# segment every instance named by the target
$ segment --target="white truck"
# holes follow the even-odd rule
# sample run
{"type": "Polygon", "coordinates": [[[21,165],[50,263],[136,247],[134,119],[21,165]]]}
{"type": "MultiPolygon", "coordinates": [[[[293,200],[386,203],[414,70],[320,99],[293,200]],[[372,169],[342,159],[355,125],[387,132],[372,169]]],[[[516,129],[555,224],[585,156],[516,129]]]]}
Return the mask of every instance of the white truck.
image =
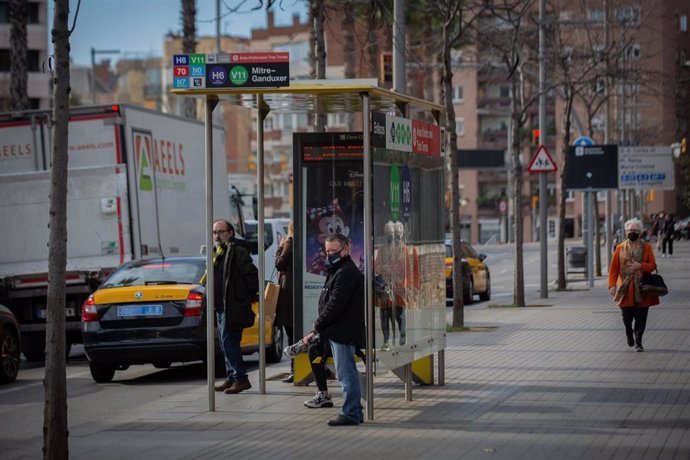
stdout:
{"type": "MultiPolygon", "coordinates": [[[[66,320],[68,345],[81,342],[80,316],[82,303],[107,274],[125,261],[149,256],[198,254],[205,241],[205,180],[204,127],[202,123],[129,105],[118,105],[72,108],[69,123],[67,216],[68,238],[66,320]]],[[[23,353],[30,360],[43,360],[45,344],[45,314],[48,273],[48,235],[51,145],[50,113],[45,111],[29,111],[19,114],[0,114],[0,291],[0,302],[12,310],[20,322],[23,353]]],[[[242,229],[241,211],[237,202],[229,197],[223,130],[214,126],[214,215],[227,217],[242,229]]]]}

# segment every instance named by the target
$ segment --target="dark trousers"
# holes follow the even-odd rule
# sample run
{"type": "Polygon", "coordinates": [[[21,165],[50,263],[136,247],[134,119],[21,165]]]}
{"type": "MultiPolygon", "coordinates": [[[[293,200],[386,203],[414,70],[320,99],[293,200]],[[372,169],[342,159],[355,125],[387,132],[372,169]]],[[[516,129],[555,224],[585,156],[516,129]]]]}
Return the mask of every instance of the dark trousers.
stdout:
{"type": "Polygon", "coordinates": [[[630,337],[632,336],[637,344],[641,345],[642,341],[642,337],[645,330],[648,312],[648,307],[641,307],[635,306],[633,307],[625,307],[621,308],[621,312],[627,336],[630,337]]]}
{"type": "Polygon", "coordinates": [[[331,355],[330,345],[328,340],[321,337],[319,341],[315,343],[313,342],[309,344],[308,351],[311,369],[314,376],[315,382],[319,391],[327,391],[326,361],[327,357],[331,355]],[[314,361],[319,357],[321,358],[320,362],[316,363],[314,361]]]}
{"type": "Polygon", "coordinates": [[[405,337],[406,333],[406,324],[405,311],[404,307],[398,306],[394,307],[388,307],[380,308],[380,316],[381,328],[385,343],[389,340],[391,325],[393,330],[393,337],[395,337],[395,326],[396,322],[400,333],[400,337],[405,337]]]}
{"type": "Polygon", "coordinates": [[[667,245],[668,247],[668,254],[671,255],[673,254],[673,239],[670,237],[664,237],[662,240],[662,254],[667,254],[667,245]]]}

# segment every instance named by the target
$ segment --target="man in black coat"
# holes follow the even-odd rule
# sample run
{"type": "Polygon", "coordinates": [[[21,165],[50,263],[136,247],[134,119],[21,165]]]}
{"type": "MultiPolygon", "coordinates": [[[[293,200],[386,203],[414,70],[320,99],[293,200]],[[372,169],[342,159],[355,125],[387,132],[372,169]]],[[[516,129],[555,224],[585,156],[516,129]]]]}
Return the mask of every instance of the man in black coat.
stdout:
{"type": "Polygon", "coordinates": [[[308,344],[318,333],[322,339],[327,338],[330,342],[335,364],[337,377],[342,387],[344,402],[339,416],[327,422],[331,426],[357,425],[363,422],[363,411],[360,403],[361,393],[358,370],[355,361],[355,349],[365,347],[364,281],[363,276],[349,255],[349,242],[342,234],[330,234],[325,243],[325,251],[327,258],[328,274],[319,301],[318,311],[319,315],[314,324],[314,330],[303,339],[308,344]]]}
{"type": "Polygon", "coordinates": [[[251,388],[242,355],[241,342],[243,329],[254,325],[255,315],[252,309],[252,303],[258,299],[258,271],[252,261],[249,251],[235,240],[234,228],[228,221],[220,219],[215,221],[213,225],[214,249],[214,280],[215,308],[221,345],[225,358],[227,376],[224,382],[215,386],[216,391],[223,391],[227,394],[235,394],[251,388]]]}

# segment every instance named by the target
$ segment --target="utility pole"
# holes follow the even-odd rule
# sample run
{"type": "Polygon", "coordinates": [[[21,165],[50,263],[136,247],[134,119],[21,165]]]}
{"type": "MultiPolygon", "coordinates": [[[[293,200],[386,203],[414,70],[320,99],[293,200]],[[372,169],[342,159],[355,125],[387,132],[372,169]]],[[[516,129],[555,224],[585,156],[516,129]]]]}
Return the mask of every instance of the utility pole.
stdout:
{"type": "MultiPolygon", "coordinates": [[[[547,210],[548,206],[547,179],[547,173],[542,171],[539,175],[539,234],[541,258],[540,269],[540,298],[548,298],[548,257],[547,234],[547,210]]],[[[545,83],[546,76],[545,71],[545,31],[544,29],[546,0],[540,0],[539,7],[539,103],[538,112],[539,134],[539,143],[543,145],[546,131],[546,106],[545,83]]]]}
{"type": "Polygon", "coordinates": [[[406,27],[405,29],[404,6],[404,0],[394,0],[394,11],[393,36],[393,90],[403,94],[407,94],[406,71],[405,42],[406,27]]]}
{"type": "MultiPolygon", "coordinates": [[[[606,77],[604,90],[605,104],[605,119],[604,144],[608,145],[610,142],[610,93],[609,86],[610,82],[609,73],[609,27],[608,0],[604,0],[604,49],[606,54],[605,69],[605,75],[606,77]]],[[[607,267],[610,267],[612,254],[612,195],[609,189],[606,193],[605,210],[605,232],[606,230],[605,241],[607,267]]]]}

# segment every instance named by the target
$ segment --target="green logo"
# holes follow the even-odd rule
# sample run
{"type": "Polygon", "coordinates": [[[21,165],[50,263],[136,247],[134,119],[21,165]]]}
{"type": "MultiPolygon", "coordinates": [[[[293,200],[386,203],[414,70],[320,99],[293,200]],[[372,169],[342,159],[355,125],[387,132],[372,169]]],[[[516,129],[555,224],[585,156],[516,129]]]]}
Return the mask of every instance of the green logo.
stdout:
{"type": "Polygon", "coordinates": [[[242,66],[234,66],[230,71],[230,79],[231,83],[237,86],[241,86],[245,84],[249,78],[249,74],[247,70],[242,66]]]}
{"type": "Polygon", "coordinates": [[[392,165],[390,175],[390,197],[391,219],[393,222],[400,220],[401,192],[401,184],[400,179],[399,170],[397,165],[392,165]]]}
{"type": "Polygon", "coordinates": [[[149,192],[153,190],[153,184],[151,178],[145,171],[149,166],[146,152],[142,151],[140,155],[140,159],[139,170],[140,171],[139,178],[140,190],[143,191],[149,191],[149,192]]]}

